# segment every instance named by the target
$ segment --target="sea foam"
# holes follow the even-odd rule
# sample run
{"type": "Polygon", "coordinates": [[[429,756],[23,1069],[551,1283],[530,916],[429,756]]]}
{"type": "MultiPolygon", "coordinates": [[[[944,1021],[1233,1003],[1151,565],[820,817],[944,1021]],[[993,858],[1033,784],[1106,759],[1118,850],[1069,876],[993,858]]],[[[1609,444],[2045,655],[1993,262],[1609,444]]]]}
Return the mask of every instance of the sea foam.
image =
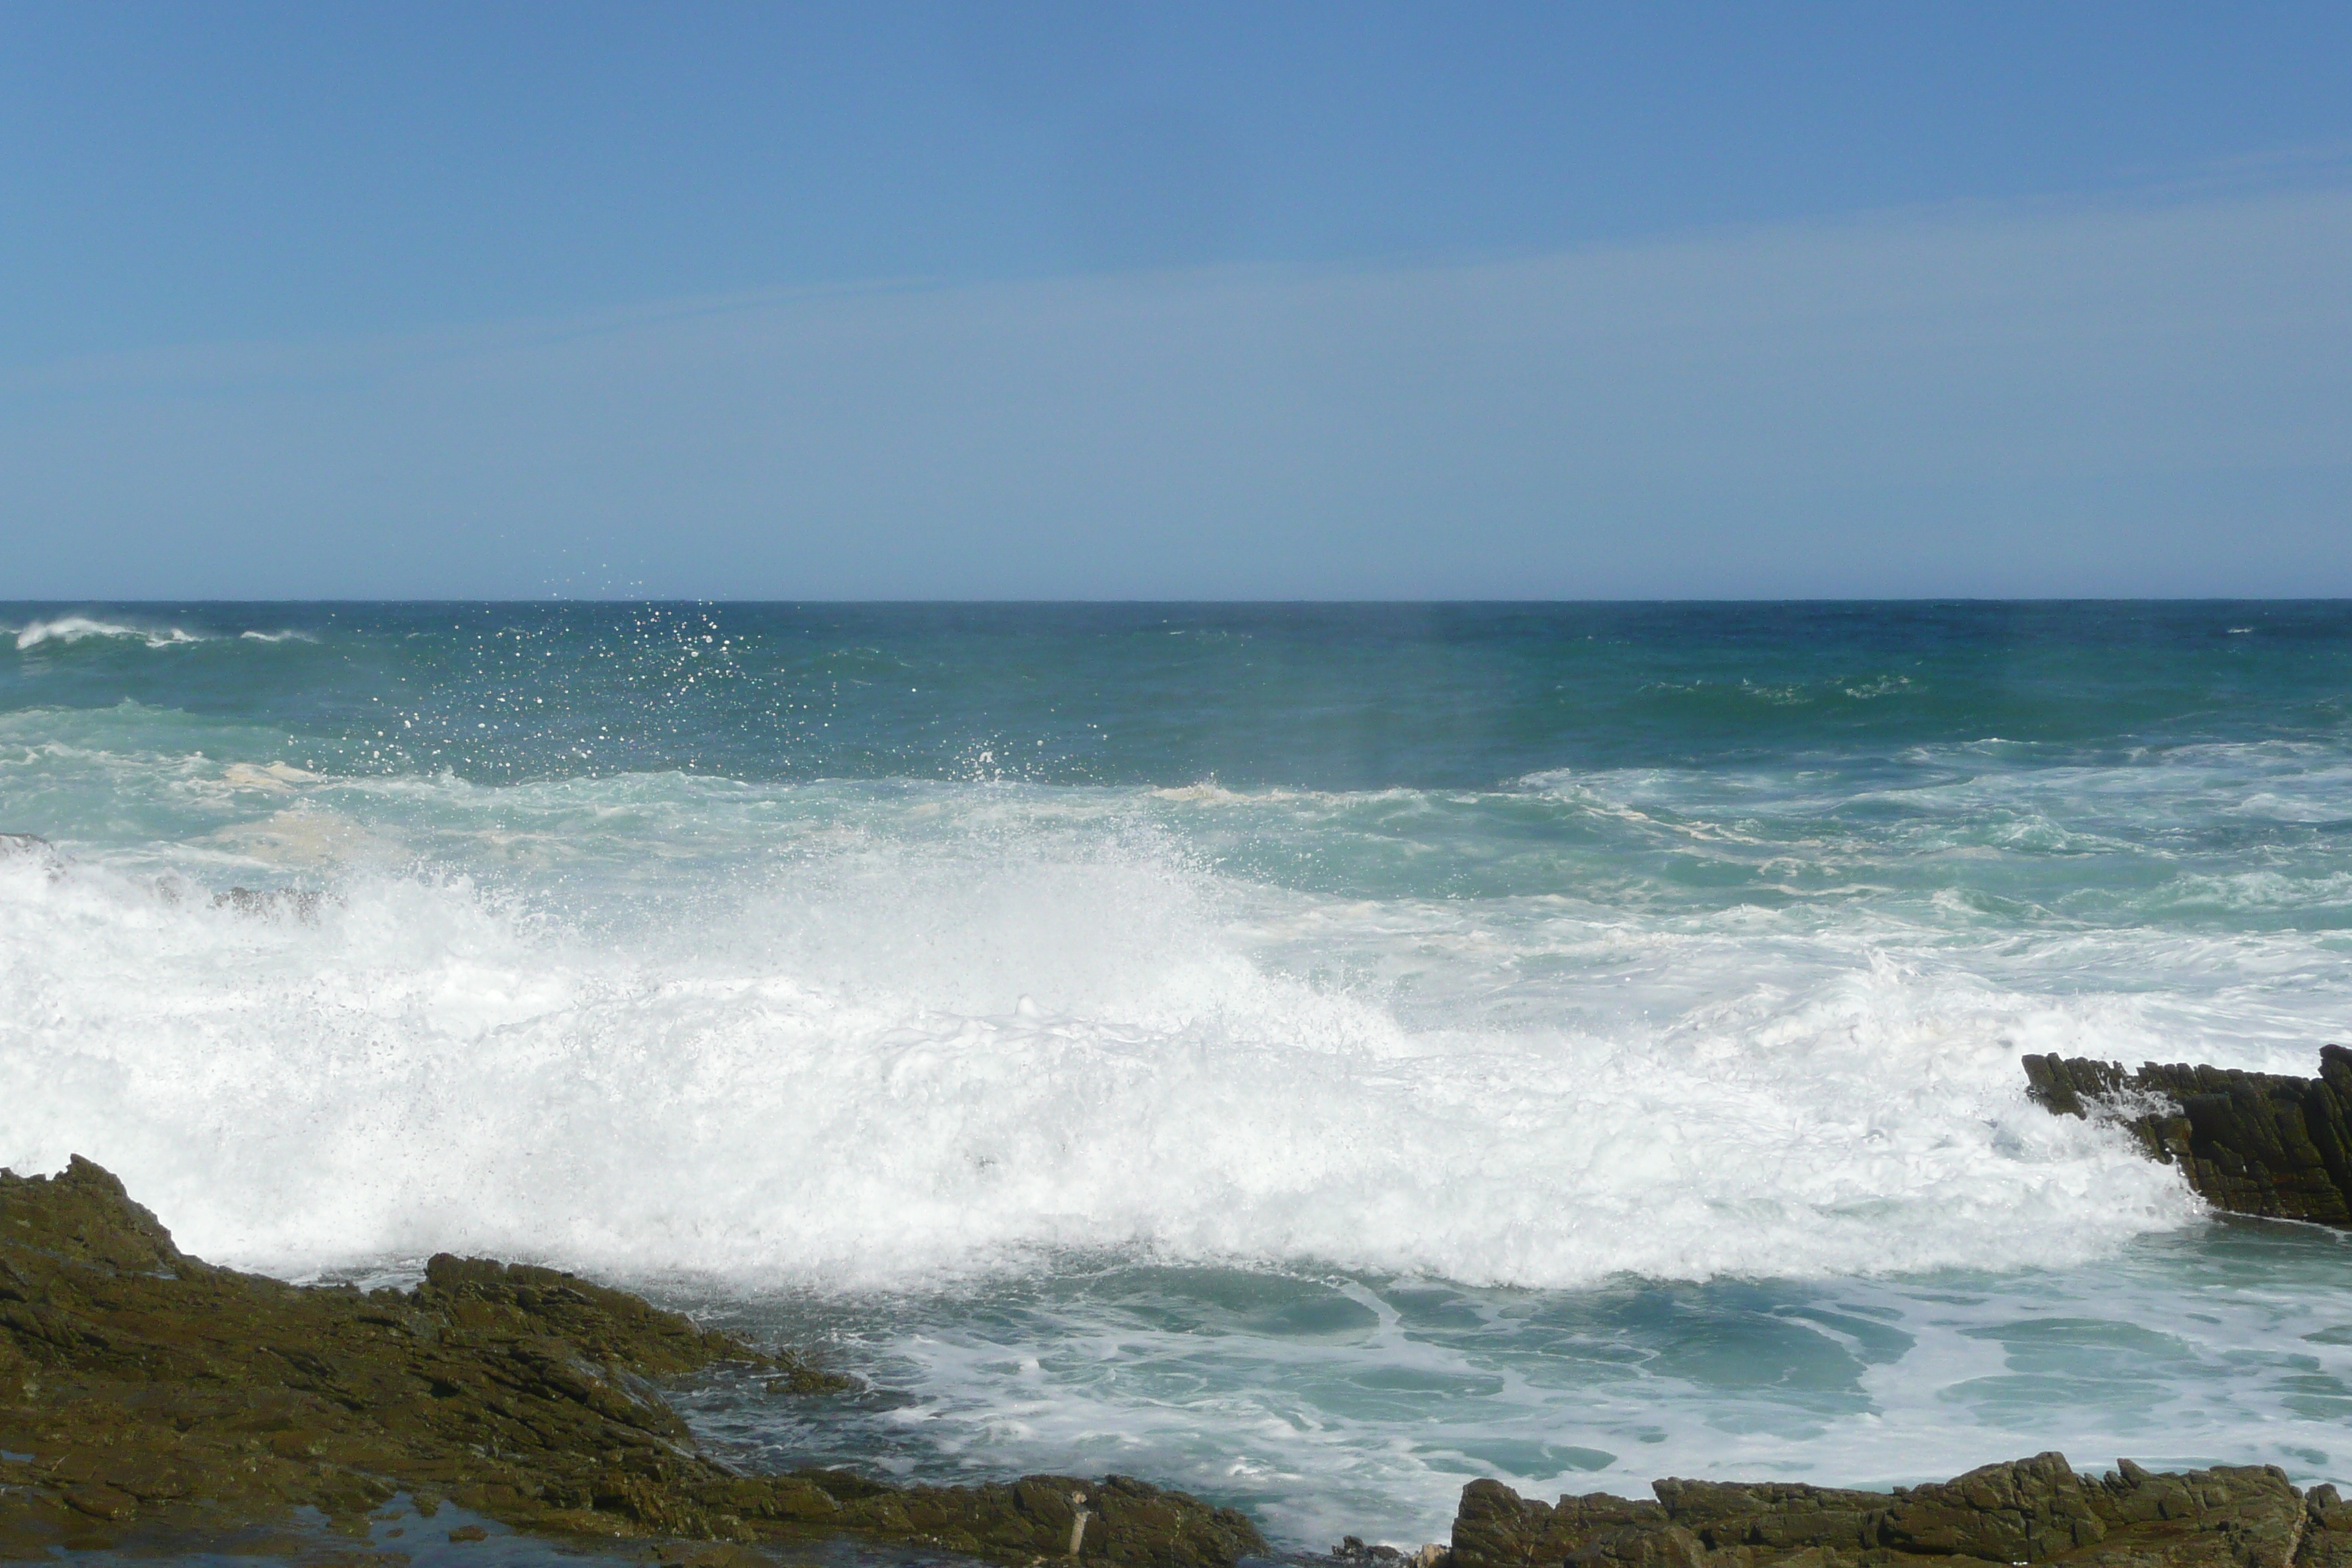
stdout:
{"type": "Polygon", "coordinates": [[[56,847],[0,861],[0,1163],[50,1171],[79,1151],[117,1168],[194,1251],[254,1268],[400,1280],[439,1247],[547,1260],[645,1285],[755,1334],[824,1348],[890,1394],[824,1409],[712,1397],[694,1416],[762,1463],[840,1462],[943,1479],[1118,1468],[1249,1507],[1283,1545],[1440,1537],[1465,1475],[1496,1474],[1533,1496],[1678,1475],[1907,1483],[2045,1447],[2166,1466],[2260,1462],[2342,1483],[2352,1363],[2338,1233],[2205,1217],[2181,1184],[2100,1123],[2050,1117],[2023,1098],[2024,1051],[2307,1071],[2352,1008],[2344,612],[2325,606],[1432,607],[1407,610],[559,605],[286,608],[261,625],[333,626],[334,658],[233,633],[212,606],[78,608],[118,635],[48,637],[1,672],[0,822],[56,847]],[[144,658],[148,619],[217,631],[210,646],[144,658]]]}
{"type": "Polygon", "coordinates": [[[834,799],[831,827],[788,857],[739,865],[732,888],[635,905],[614,886],[571,907],[549,887],[348,867],[307,919],[161,898],[146,874],[85,858],[63,879],[1,867],[0,1161],[49,1170],[78,1151],[121,1171],[199,1253],[283,1272],[448,1247],[535,1257],[632,1277],[685,1271],[742,1283],[908,1284],[1017,1268],[1070,1252],[1279,1264],[1303,1261],[1486,1284],[1573,1286],[1624,1271],[1678,1279],[2067,1263],[2193,1216],[2192,1199],[2110,1129],[2048,1116],[2024,1100],[2016,1057],[2029,1048],[2104,1053],[2152,1033],[2138,1004],[2107,994],[2053,999],[1873,952],[1851,932],[1759,944],[1750,916],[1645,930],[1561,913],[1465,930],[1446,912],[1276,893],[1209,872],[1104,804],[1066,819],[981,789],[924,802],[834,799]],[[1703,968],[1690,998],[1619,975],[1555,992],[1533,1020],[1449,1006],[1436,1027],[1390,982],[1304,973],[1289,962],[1307,931],[1418,962],[1434,985],[1472,992],[1576,941],[1643,965],[1703,968]]]}

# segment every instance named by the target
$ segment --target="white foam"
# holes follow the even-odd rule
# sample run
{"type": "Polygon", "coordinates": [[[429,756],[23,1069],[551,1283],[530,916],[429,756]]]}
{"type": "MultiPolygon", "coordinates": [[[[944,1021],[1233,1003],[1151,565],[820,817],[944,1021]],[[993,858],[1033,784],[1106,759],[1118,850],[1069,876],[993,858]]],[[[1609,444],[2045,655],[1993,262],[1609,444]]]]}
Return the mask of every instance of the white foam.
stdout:
{"type": "MultiPolygon", "coordinates": [[[[1643,1497],[1657,1475],[1884,1486],[1942,1479],[1991,1459],[2059,1447],[2086,1470],[2128,1454],[2160,1469],[2222,1463],[2279,1464],[2305,1486],[2352,1474],[2340,1412],[2352,1358],[2341,1298],[2344,1240],[2299,1227],[2232,1227],[2224,1238],[2159,1237],[2114,1258],[2058,1273],[1665,1287],[1624,1284],[1571,1294],[1475,1290],[1353,1278],[1115,1269],[989,1291],[762,1305],[751,1320],[801,1343],[828,1333],[913,1401],[826,1435],[854,1458],[917,1453],[930,1474],[1071,1472],[1106,1462],[1244,1504],[1282,1541],[1317,1547],[1351,1531],[1406,1547],[1443,1536],[1465,1474],[1494,1475],[1538,1498],[1596,1489],[1643,1497]]],[[[719,1437],[776,1437],[773,1426],[711,1412],[719,1437]]]]}
{"type": "MultiPolygon", "coordinates": [[[[842,819],[782,865],[739,865],[734,890],[566,915],[547,894],[494,894],[465,878],[372,877],[350,870],[313,924],[155,900],[145,882],[89,862],[68,879],[0,879],[0,1160],[50,1170],[77,1151],[118,1169],[198,1252],[278,1270],[450,1247],[541,1257],[627,1275],[691,1269],[741,1281],[910,1282],[1016,1265],[1058,1249],[1127,1249],[1173,1258],[1311,1259],[1474,1281],[1573,1285],[1623,1270],[1690,1279],[2067,1262],[2192,1215],[2186,1193],[2105,1128],[2048,1117],[2023,1100],[2016,1054],[2035,1047],[2111,1055],[2156,1033],[2141,999],[2036,995],[1817,939],[1774,950],[1734,916],[1717,930],[1631,930],[1555,909],[1532,925],[1462,928],[1434,988],[1470,994],[1534,954],[1582,942],[1627,966],[1549,997],[1533,1025],[1439,1004],[1441,1025],[1388,987],[1319,984],[1282,972],[1304,925],[1397,957],[1430,942],[1445,910],[1282,896],[1212,878],[1118,815],[1045,826],[976,794],[947,826],[896,805],[925,840],[842,819]]],[[[237,842],[258,855],[309,819],[281,811],[237,842]]],[[[340,839],[329,829],[299,836],[302,865],[331,865],[340,839]]]]}
{"type": "Polygon", "coordinates": [[[1567,1286],[1628,1270],[1680,1279],[2067,1263],[2196,1214],[2182,1186],[2103,1128],[2047,1117],[2022,1098],[2024,1051],[2304,1070],[2352,996],[2325,913],[2346,897],[2331,850],[2239,860],[2144,853],[2264,792],[2325,805],[2352,783],[2333,752],[2307,747],[2188,748],[2160,765],[2007,773],[1948,747],[1901,797],[1835,795],[1827,785],[1664,769],[1551,774],[1510,795],[1079,789],[992,784],[759,784],[670,773],[493,787],[447,776],[327,777],[276,760],[284,737],[132,706],[0,717],[0,800],[90,804],[81,844],[68,819],[36,823],[73,857],[70,876],[0,878],[0,1161],[51,1170],[75,1151],[118,1167],[202,1252],[289,1270],[464,1246],[638,1275],[689,1269],[742,1282],[908,1283],[1012,1267],[1064,1249],[1351,1266],[1483,1282],[1567,1286]],[[298,882],[338,894],[302,920],[156,900],[159,873],[197,893],[298,882]],[[1261,856],[1328,885],[1277,887],[1247,874],[1261,856]],[[2121,857],[2104,882],[2075,867],[2121,857]]]}

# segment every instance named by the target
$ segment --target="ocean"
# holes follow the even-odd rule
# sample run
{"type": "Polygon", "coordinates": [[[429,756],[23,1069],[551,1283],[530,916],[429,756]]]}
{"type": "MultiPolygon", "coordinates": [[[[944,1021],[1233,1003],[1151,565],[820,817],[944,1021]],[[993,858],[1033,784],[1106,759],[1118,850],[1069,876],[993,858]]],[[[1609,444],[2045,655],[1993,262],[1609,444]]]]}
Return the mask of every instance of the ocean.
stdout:
{"type": "Polygon", "coordinates": [[[2352,1482],[2352,1241],[2332,1231],[2215,1216],[2110,1124],[2051,1117],[2024,1096],[2024,1052],[2313,1071],[2322,1041],[2352,1038],[2352,615],[2345,603],[1249,605],[0,605],[0,824],[53,847],[0,859],[0,1163],[27,1173],[95,1158],[204,1258],[289,1278],[403,1281],[439,1249],[553,1263],[806,1348],[872,1385],[848,1400],[783,1402],[717,1384],[687,1400],[704,1436],[746,1464],[837,1462],[932,1480],[1118,1470],[1244,1507],[1279,1545],[1443,1540],[1462,1481],[1491,1474],[1527,1492],[1644,1491],[1661,1475],[1889,1485],[2057,1447],[2083,1467],[2275,1462],[2299,1483],[2352,1482]]]}

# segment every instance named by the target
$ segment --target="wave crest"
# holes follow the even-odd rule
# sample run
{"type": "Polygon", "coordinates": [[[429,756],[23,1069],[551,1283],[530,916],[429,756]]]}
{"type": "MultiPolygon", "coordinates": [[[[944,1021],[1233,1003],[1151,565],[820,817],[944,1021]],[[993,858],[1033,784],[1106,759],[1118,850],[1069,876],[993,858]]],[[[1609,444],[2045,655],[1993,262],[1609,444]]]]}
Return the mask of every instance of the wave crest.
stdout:
{"type": "MultiPolygon", "coordinates": [[[[13,630],[0,627],[0,635],[13,635],[16,647],[22,652],[50,645],[69,645],[93,640],[136,641],[157,650],[219,641],[226,635],[189,628],[179,625],[147,626],[78,615],[70,615],[33,621],[13,630]]],[[[313,633],[296,628],[272,630],[247,629],[235,634],[236,640],[273,645],[290,642],[314,644],[321,640],[313,633]]]]}
{"type": "Polygon", "coordinates": [[[145,627],[100,620],[84,616],[68,616],[29,623],[15,632],[16,647],[20,652],[51,643],[70,644],[94,638],[138,639],[152,649],[211,641],[210,634],[193,632],[180,626],[145,627]]]}

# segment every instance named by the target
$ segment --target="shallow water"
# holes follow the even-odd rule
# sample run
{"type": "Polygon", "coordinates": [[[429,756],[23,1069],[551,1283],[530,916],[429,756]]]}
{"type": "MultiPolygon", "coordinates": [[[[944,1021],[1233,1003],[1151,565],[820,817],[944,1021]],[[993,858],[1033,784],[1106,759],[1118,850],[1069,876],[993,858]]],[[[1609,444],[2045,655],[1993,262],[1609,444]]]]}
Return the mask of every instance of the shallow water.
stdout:
{"type": "Polygon", "coordinates": [[[815,1344],[877,1380],[877,1394],[780,1430],[772,1402],[710,1390],[688,1412],[722,1448],[756,1464],[807,1455],[931,1477],[1113,1466],[1239,1500],[1304,1544],[1356,1533],[1403,1542],[1444,1539],[1458,1488],[1472,1476],[1502,1475],[1537,1495],[1603,1489],[1640,1495],[1663,1474],[1885,1486],[1943,1478],[1994,1458],[2062,1448],[2088,1470],[2126,1455],[2160,1468],[2210,1463],[2216,1451],[2313,1478],[2342,1468],[2344,1422],[2352,1415],[2352,1300],[2342,1288],[2350,1242],[2315,1228],[2231,1220],[2137,1240],[2101,1263],[2062,1270],[1963,1271],[1872,1279],[1658,1281],[1627,1278],[1581,1289],[1528,1290],[1328,1274],[1107,1264],[953,1295],[758,1301],[719,1310],[730,1322],[815,1344]]]}
{"type": "Polygon", "coordinates": [[[2049,1117],[2024,1100],[2017,1057],[2031,1050],[2308,1070],[2352,997],[2352,607],[2227,605],[1517,607],[0,606],[0,826],[46,835],[59,857],[0,859],[0,1163],[46,1171],[79,1151],[117,1170],[196,1253],[283,1274],[396,1272],[442,1247],[584,1268],[831,1350],[884,1392],[796,1429],[755,1430],[717,1394],[697,1417],[745,1452],[819,1454],[933,1476],[1118,1468],[1244,1502],[1282,1540],[1439,1538],[1463,1477],[1632,1492],[1667,1472],[1908,1481],[2050,1446],[2084,1464],[2276,1461],[2302,1479],[2352,1479],[2340,1427],[2352,1331],[2337,1237],[2294,1226],[2218,1224],[2109,1127],[2049,1117]]]}

